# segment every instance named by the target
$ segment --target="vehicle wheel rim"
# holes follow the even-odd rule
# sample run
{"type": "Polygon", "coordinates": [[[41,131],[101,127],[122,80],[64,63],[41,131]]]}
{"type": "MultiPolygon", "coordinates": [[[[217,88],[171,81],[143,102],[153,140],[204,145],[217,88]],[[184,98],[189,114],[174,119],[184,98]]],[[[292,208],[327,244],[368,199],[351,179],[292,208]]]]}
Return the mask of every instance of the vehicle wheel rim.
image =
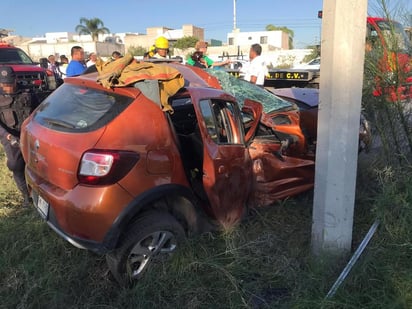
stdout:
{"type": "Polygon", "coordinates": [[[165,231],[157,231],[146,236],[133,246],[128,257],[127,264],[127,270],[133,280],[134,279],[139,278],[142,274],[154,260],[160,260],[163,256],[171,254],[176,248],[177,243],[175,236],[171,232],[165,231]]]}

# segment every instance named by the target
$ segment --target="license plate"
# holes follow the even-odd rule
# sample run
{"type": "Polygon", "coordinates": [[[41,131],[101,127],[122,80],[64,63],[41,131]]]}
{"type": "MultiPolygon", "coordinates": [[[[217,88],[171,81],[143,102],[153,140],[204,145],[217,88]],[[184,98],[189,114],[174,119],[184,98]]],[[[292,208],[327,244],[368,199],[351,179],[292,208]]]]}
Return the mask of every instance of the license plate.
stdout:
{"type": "Polygon", "coordinates": [[[41,196],[38,196],[37,208],[41,216],[45,219],[47,218],[49,209],[49,203],[44,200],[41,196]]]}

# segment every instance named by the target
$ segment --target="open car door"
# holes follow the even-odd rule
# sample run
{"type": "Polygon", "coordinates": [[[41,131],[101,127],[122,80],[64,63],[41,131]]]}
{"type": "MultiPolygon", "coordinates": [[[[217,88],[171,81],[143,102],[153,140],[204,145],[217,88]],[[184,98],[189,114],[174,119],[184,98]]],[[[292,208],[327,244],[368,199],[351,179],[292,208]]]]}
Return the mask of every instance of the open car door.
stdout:
{"type": "Polygon", "coordinates": [[[217,89],[203,89],[199,92],[194,89],[189,89],[199,124],[200,132],[203,143],[203,164],[202,179],[204,190],[210,202],[210,213],[224,226],[229,226],[238,221],[244,214],[252,183],[252,162],[244,140],[244,132],[239,108],[234,98],[217,89]]]}
{"type": "Polygon", "coordinates": [[[261,118],[262,117],[263,107],[261,104],[255,101],[248,99],[246,99],[242,108],[242,112],[243,112],[245,116],[250,114],[250,118],[246,121],[245,122],[245,140],[247,144],[251,141],[255,134],[261,118]]]}

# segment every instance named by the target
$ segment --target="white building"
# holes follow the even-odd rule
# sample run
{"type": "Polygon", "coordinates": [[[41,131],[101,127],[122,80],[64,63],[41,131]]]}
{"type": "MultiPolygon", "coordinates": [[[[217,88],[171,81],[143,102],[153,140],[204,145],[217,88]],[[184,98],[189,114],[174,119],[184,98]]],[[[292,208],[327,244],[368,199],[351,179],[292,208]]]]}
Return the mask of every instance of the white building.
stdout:
{"type": "MultiPolygon", "coordinates": [[[[96,52],[104,57],[108,57],[115,50],[125,53],[131,47],[141,46],[148,49],[154,42],[157,37],[161,35],[166,37],[171,43],[186,36],[194,36],[200,40],[204,40],[204,29],[191,25],[183,25],[181,29],[173,29],[165,27],[155,27],[147,28],[147,34],[132,33],[101,34],[98,38],[98,42],[93,42],[90,35],[80,35],[67,32],[60,32],[46,33],[44,37],[37,37],[23,42],[15,40],[18,45],[22,48],[35,60],[53,54],[57,56],[64,54],[70,57],[70,50],[73,45],[81,45],[87,53],[92,52],[96,52]]],[[[214,46],[210,44],[208,50],[209,57],[217,61],[222,59],[224,55],[236,56],[239,55],[238,59],[248,60],[249,50],[252,44],[259,43],[262,47],[262,55],[266,60],[269,66],[276,67],[281,65],[292,66],[301,62],[304,56],[310,52],[309,50],[289,50],[289,35],[282,31],[267,31],[241,32],[238,28],[227,35],[227,42],[220,46],[214,46]]],[[[194,47],[184,50],[175,50],[175,55],[181,56],[185,59],[194,51],[194,47]]]]}
{"type": "Polygon", "coordinates": [[[229,46],[249,46],[253,44],[257,43],[261,45],[263,50],[289,50],[289,37],[288,33],[279,30],[277,31],[263,31],[245,32],[241,32],[238,28],[227,34],[227,42],[229,46]]]}
{"type": "Polygon", "coordinates": [[[65,32],[54,32],[50,33],[46,33],[45,35],[46,43],[50,44],[55,43],[68,43],[68,42],[73,40],[74,35],[73,33],[65,32]]]}

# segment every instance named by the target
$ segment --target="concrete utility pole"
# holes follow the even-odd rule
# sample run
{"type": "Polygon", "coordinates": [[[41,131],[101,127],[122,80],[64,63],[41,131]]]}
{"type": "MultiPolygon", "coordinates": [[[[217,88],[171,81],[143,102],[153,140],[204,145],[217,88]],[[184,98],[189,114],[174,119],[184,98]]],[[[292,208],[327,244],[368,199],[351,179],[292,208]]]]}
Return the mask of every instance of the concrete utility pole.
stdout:
{"type": "Polygon", "coordinates": [[[315,255],[324,252],[342,254],[348,253],[351,248],[358,149],[358,141],[362,90],[366,27],[367,0],[323,0],[323,7],[321,49],[320,103],[319,108],[314,201],[312,233],[312,250],[315,255]]]}
{"type": "Polygon", "coordinates": [[[233,0],[233,30],[235,31],[237,29],[236,20],[236,0],[233,0]]]}

